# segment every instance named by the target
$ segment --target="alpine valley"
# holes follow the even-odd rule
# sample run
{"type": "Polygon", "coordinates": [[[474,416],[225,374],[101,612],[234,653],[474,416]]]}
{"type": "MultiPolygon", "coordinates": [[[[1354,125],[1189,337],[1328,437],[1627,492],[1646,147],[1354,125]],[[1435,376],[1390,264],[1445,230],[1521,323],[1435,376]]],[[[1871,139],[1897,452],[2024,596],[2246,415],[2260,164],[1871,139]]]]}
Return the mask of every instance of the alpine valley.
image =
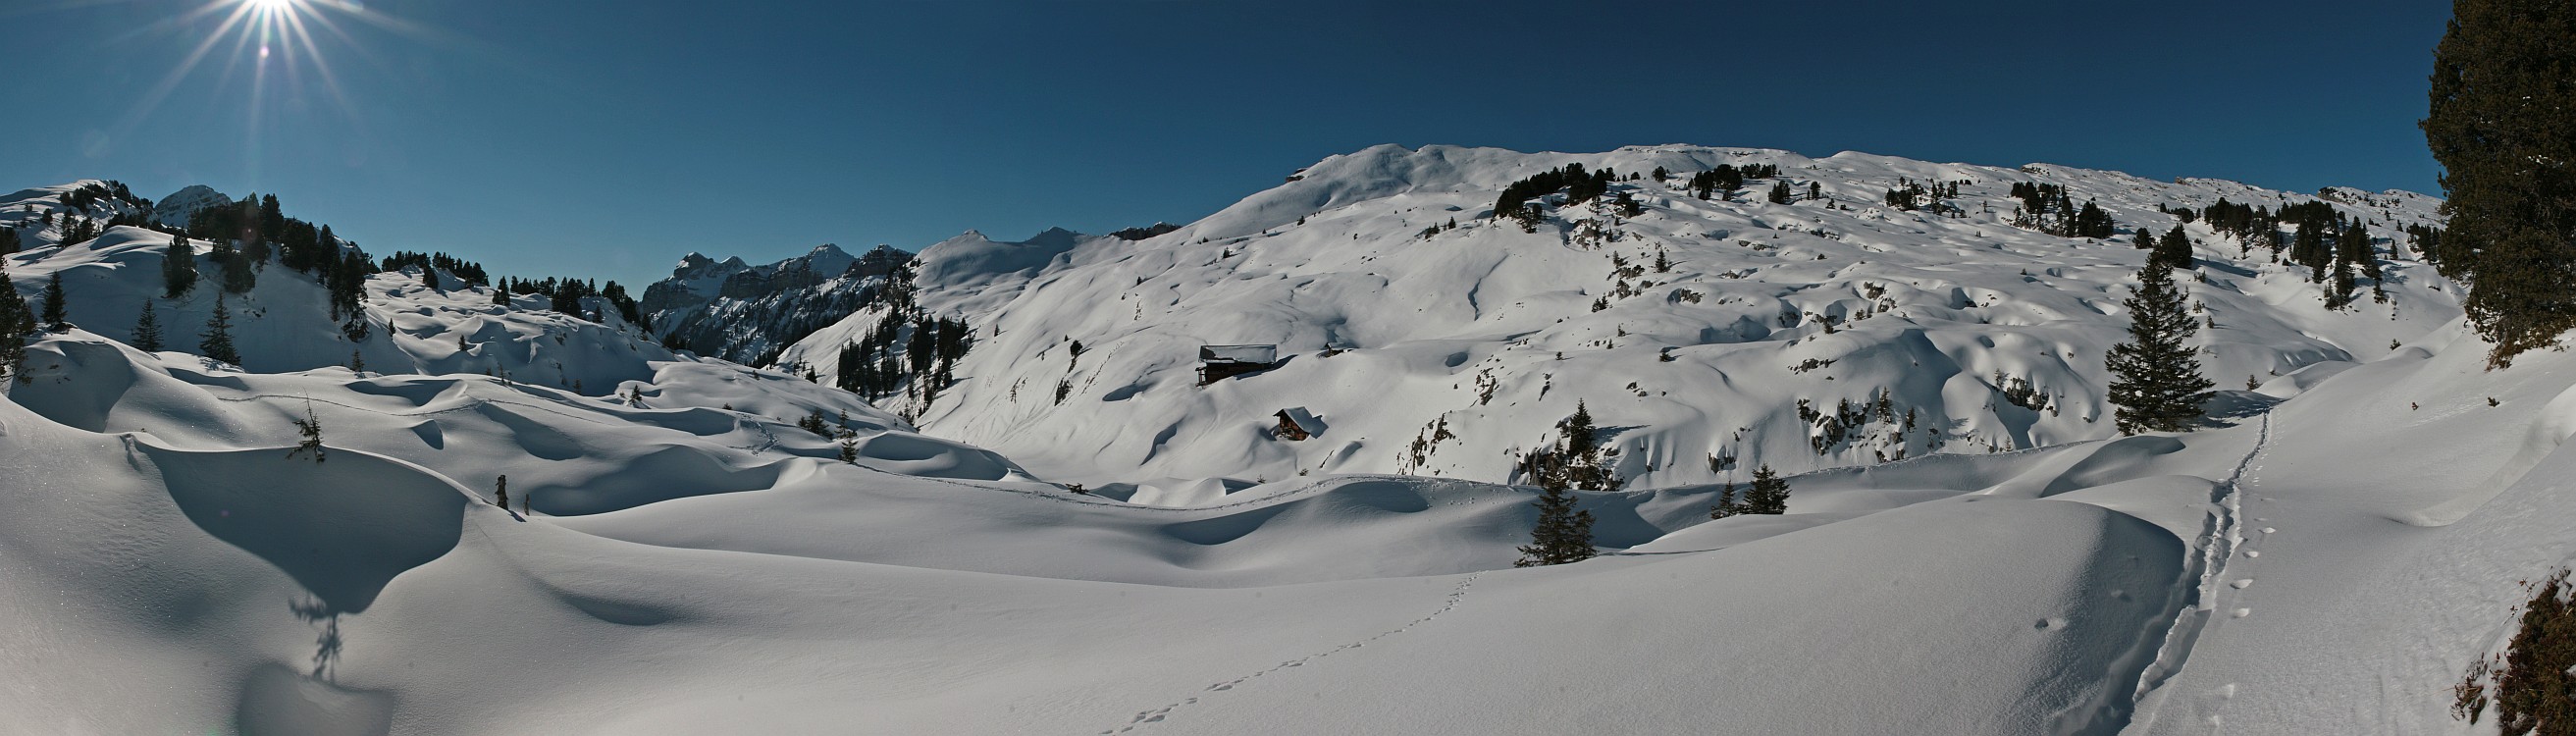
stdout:
{"type": "Polygon", "coordinates": [[[508,276],[451,255],[365,248],[267,198],[192,186],[155,201],[100,179],[0,195],[10,285],[64,321],[34,334],[0,408],[0,734],[1281,733],[2495,734],[2453,714],[2454,686],[2507,643],[2531,578],[2576,544],[2576,355],[2538,350],[2494,371],[2443,258],[2441,200],[2405,191],[2278,192],[2220,180],[1673,145],[1581,154],[1388,145],[1330,157],[1203,219],[1095,235],[1055,229],[1012,241],[973,232],[911,250],[822,247],[774,264],[692,253],[652,285],[508,276]],[[2131,338],[2143,273],[2172,277],[2209,395],[2187,431],[2126,431],[2108,355],[2131,338]],[[1560,493],[1591,525],[1583,562],[1516,568],[1560,493]],[[1784,507],[1750,500],[1785,480],[1784,507]]]}

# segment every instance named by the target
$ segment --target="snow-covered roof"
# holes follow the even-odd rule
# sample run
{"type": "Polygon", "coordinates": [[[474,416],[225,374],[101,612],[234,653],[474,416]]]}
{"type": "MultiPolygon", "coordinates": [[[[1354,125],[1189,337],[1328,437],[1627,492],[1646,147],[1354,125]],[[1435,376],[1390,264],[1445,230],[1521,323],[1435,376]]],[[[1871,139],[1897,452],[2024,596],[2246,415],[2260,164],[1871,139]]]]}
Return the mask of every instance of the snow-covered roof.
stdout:
{"type": "Polygon", "coordinates": [[[1325,429],[1325,425],[1312,413],[1304,407],[1292,407],[1280,411],[1276,414],[1291,423],[1310,436],[1321,434],[1325,429]]]}
{"type": "Polygon", "coordinates": [[[1266,364],[1275,362],[1277,351],[1276,345],[1210,345],[1200,347],[1200,358],[1202,362],[1223,363],[1255,363],[1266,364]]]}

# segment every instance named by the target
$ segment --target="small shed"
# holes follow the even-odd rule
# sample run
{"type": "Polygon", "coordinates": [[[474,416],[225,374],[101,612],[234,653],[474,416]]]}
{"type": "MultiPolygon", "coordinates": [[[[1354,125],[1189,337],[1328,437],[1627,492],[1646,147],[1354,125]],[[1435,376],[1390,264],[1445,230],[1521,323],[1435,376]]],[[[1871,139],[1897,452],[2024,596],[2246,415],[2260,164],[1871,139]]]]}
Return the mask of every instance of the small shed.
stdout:
{"type": "Polygon", "coordinates": [[[1223,379],[1269,369],[1276,366],[1277,345],[1259,345],[1206,345],[1199,349],[1199,367],[1200,385],[1204,386],[1223,379]]]}
{"type": "Polygon", "coordinates": [[[1274,415],[1279,421],[1274,433],[1279,437],[1293,441],[1304,440],[1323,433],[1325,426],[1313,413],[1302,407],[1293,407],[1281,410],[1274,415]]]}

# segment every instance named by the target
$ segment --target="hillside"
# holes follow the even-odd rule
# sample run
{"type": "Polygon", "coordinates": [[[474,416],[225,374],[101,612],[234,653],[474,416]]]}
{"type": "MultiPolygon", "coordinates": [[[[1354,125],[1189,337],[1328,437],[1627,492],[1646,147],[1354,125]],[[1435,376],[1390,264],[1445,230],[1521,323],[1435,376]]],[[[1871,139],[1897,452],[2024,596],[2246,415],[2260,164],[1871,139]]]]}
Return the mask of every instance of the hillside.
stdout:
{"type": "MultiPolygon", "coordinates": [[[[47,225],[5,260],[21,297],[62,276],[76,329],[37,336],[23,378],[0,383],[0,668],[0,734],[200,732],[329,734],[944,733],[2494,733],[2451,717],[2449,687],[2510,633],[2525,582],[2566,560],[2576,522],[2565,441],[2576,434],[2576,355],[2538,351],[2497,372],[2407,226],[2436,222],[2436,200],[2400,192],[2298,194],[2035,165],[2018,169],[1691,147],[1635,148],[1590,155],[1383,147],[1330,159],[1197,223],[1100,237],[1055,230],[1016,243],[969,232],[876,273],[834,248],[766,267],[696,256],[647,294],[649,331],[594,303],[572,316],[416,265],[367,276],[355,315],[335,314],[324,286],[274,264],[229,305],[244,366],[190,353],[219,286],[160,299],[167,234],[124,225],[68,242],[47,225]],[[2191,240],[2208,372],[2224,388],[2197,432],[2119,437],[2106,414],[2101,352],[2124,337],[2123,301],[2145,256],[2130,231],[2179,226],[2191,240]],[[1617,450],[1618,490],[1576,492],[1602,556],[1562,567],[1515,568],[1538,512],[1509,468],[1582,401],[1617,450]],[[2373,236],[2379,274],[2334,309],[2307,267],[2176,212],[2221,200],[2356,216],[2373,236]],[[1488,211],[1514,182],[1572,163],[1622,172],[1591,202],[1552,192],[1528,228],[1488,211]],[[1709,518],[1723,487],[1762,463],[1791,472],[1787,513],[1709,518]],[[740,351],[810,329],[762,369],[661,347],[666,328],[690,322],[740,351]],[[2117,223],[2111,239],[2060,236],[2065,220],[2014,218],[2039,183],[2117,223]],[[1201,344],[1275,343],[1277,367],[1197,386],[1201,344]],[[1725,198],[1688,192],[1694,174],[1777,164],[1725,198]],[[124,343],[147,299],[175,349],[146,353],[124,343]],[[1303,441],[1269,431],[1290,406],[1317,415],[1303,441]],[[1943,189],[1896,205],[1898,178],[1943,189]]],[[[149,203],[108,198],[75,209],[96,220],[155,214],[149,203]]],[[[82,183],[12,194],[44,213],[82,183]]]]}
{"type": "MultiPolygon", "coordinates": [[[[2111,437],[2103,352],[2126,337],[2124,300],[2147,253],[2133,247],[2134,230],[2186,230],[2200,281],[2186,284],[2206,320],[2207,376],[2240,391],[2316,365],[2378,359],[2458,318],[2457,288],[2425,264],[2403,228],[2437,221],[2437,200],[2409,193],[2327,190],[2322,198],[2211,180],[2168,182],[2046,165],[2007,169],[1846,153],[1818,160],[1780,151],[1661,146],[1585,155],[1386,146],[1328,159],[1215,215],[1142,241],[1051,232],[1021,243],[968,234],[922,251],[919,300],[928,312],[972,324],[977,342],[956,367],[957,384],[924,406],[910,393],[888,401],[933,432],[1002,451],[1050,477],[1095,483],[1278,479],[1313,473],[1402,473],[1503,481],[1519,451],[1544,444],[1553,424],[1585,403],[1620,451],[1617,474],[1637,488],[1742,479],[1757,464],[1798,472],[1941,453],[2005,451],[2111,437]],[[2169,214],[2224,201],[2273,209],[2313,202],[2367,222],[2384,275],[2340,309],[2326,308],[2327,287],[2268,246],[2169,214]],[[1529,231],[1492,214],[1497,194],[1515,181],[1569,164],[1621,173],[1600,200],[1555,208],[1529,231]],[[2059,237],[2016,222],[2015,183],[2062,186],[2070,203],[2097,203],[2118,225],[2112,238],[2059,237]],[[1277,344],[1279,368],[1202,387],[1195,380],[1199,345],[1277,344]],[[1685,182],[1717,167],[1778,166],[1729,196],[1697,199],[1685,182]],[[1330,429],[1299,443],[1271,435],[1274,412],[1305,407],[1330,429]],[[1900,183],[1958,182],[1956,196],[1924,197],[1911,212],[1887,204],[1900,183]],[[1795,201],[1771,203],[1766,190],[1784,182],[1795,201]],[[1638,203],[1637,215],[1615,212],[1620,195],[1638,203]],[[1627,180],[1661,167],[1671,178],[1627,180]]],[[[862,313],[807,338],[781,356],[831,375],[831,355],[880,317],[862,313]]]]}

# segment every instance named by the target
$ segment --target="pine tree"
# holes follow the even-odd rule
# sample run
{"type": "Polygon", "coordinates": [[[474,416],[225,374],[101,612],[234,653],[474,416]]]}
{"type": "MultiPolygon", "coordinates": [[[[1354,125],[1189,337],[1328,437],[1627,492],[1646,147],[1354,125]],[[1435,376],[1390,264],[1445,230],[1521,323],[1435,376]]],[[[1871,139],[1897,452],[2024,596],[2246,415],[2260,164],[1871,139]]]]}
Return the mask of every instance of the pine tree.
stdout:
{"type": "Polygon", "coordinates": [[[2151,261],[2160,262],[2165,268],[2191,268],[2193,259],[2191,242],[2182,225],[2177,225],[2163,236],[2156,246],[2151,257],[2151,261]]]}
{"type": "Polygon", "coordinates": [[[1717,501],[1709,510],[1709,517],[1713,520],[1728,518],[1746,513],[1744,505],[1738,500],[1737,486],[1731,481],[1724,484],[1717,501]]]}
{"type": "Polygon", "coordinates": [[[25,340],[37,331],[33,314],[13,286],[6,269],[6,259],[0,259],[0,371],[24,381],[30,380],[25,371],[25,340]]]}
{"type": "Polygon", "coordinates": [[[1778,204],[1787,204],[1793,201],[1795,194],[1790,184],[1785,179],[1776,182],[1769,194],[1768,198],[1771,203],[1778,204]]]}
{"type": "Polygon", "coordinates": [[[2117,406],[2115,422],[2124,435],[2142,431],[2184,431],[2200,414],[2200,404],[2214,384],[2201,375],[2196,349],[2183,345],[2200,326],[2187,312],[2183,291],[2173,282],[2170,270],[2151,263],[2140,272],[2140,288],[2124,304],[2131,314],[2130,341],[2112,348],[2107,355],[2108,368],[2115,378],[2108,390],[2110,401],[2117,406]]]}
{"type": "Polygon", "coordinates": [[[507,476],[504,474],[496,477],[496,498],[495,505],[507,510],[508,505],[507,482],[507,476]]]}
{"type": "Polygon", "coordinates": [[[1776,515],[1784,514],[1790,491],[1789,482],[1780,478],[1766,463],[1755,471],[1752,485],[1744,494],[1740,507],[1741,513],[1776,515]]]}
{"type": "Polygon", "coordinates": [[[67,321],[66,298],[60,272],[56,271],[49,276],[47,285],[42,295],[42,314],[41,319],[47,331],[59,333],[69,331],[73,326],[67,321]]]}
{"type": "Polygon", "coordinates": [[[132,333],[132,347],[145,352],[159,352],[162,348],[162,332],[159,326],[153,300],[147,297],[144,301],[132,333]]]}
{"type": "Polygon", "coordinates": [[[253,267],[257,261],[255,254],[247,250],[236,250],[223,260],[221,287],[223,291],[236,294],[246,294],[255,287],[257,274],[253,267]]]}
{"type": "Polygon", "coordinates": [[[1539,518],[1532,531],[1532,544],[1517,548],[1523,557],[1514,563],[1516,567],[1544,566],[1578,562],[1596,555],[1597,551],[1592,544],[1591,528],[1594,520],[1589,511],[1576,510],[1578,499],[1571,493],[1563,479],[1563,470],[1543,467],[1562,460],[1540,451],[1524,459],[1531,475],[1539,479],[1543,495],[1533,504],[1539,509],[1539,518]]]}
{"type": "Polygon", "coordinates": [[[206,324],[205,332],[201,334],[200,351],[205,357],[228,364],[239,365],[240,357],[229,334],[230,317],[222,294],[218,293],[215,307],[206,324]]]}
{"type": "Polygon", "coordinates": [[[317,464],[326,460],[323,445],[322,429],[308,397],[307,404],[307,418],[294,421],[302,438],[297,447],[288,453],[287,458],[292,458],[309,451],[317,464]]]}
{"type": "Polygon", "coordinates": [[[185,236],[176,236],[165,254],[163,269],[165,289],[164,298],[176,299],[192,290],[198,278],[193,248],[185,236]]]}
{"type": "Polygon", "coordinates": [[[2570,42],[2576,42],[2576,3],[2565,0],[2455,0],[2452,20],[2435,51],[2428,116],[2420,123],[2434,158],[2442,165],[2448,227],[2442,260],[2457,263],[2472,280],[2463,306],[2476,330],[2494,344],[2489,367],[2502,368],[2521,352],[2554,345],[2576,320],[2576,238],[2576,202],[2564,194],[2576,190],[2576,156],[2569,155],[2569,141],[2576,140],[2576,85],[2567,84],[2570,42]]]}

